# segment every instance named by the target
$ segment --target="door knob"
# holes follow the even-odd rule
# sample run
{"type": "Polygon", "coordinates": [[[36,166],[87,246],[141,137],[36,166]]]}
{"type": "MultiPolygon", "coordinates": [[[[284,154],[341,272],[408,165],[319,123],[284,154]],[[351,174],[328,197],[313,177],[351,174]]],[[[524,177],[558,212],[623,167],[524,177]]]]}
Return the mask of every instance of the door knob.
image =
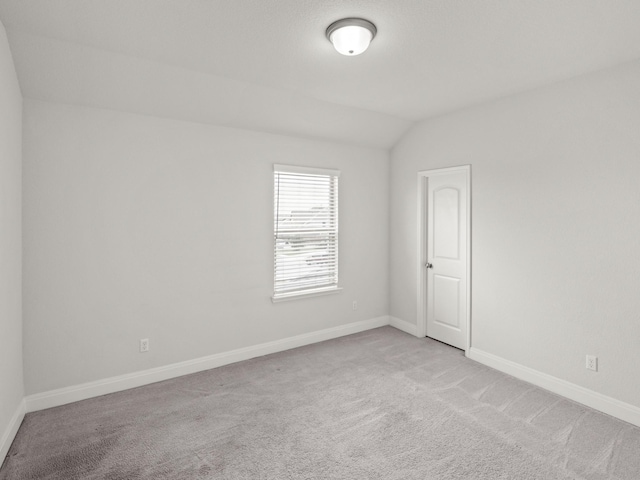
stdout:
{"type": "Polygon", "coordinates": [[[425,266],[427,269],[432,268],[433,268],[433,264],[432,264],[428,262],[425,265],[425,266]]]}

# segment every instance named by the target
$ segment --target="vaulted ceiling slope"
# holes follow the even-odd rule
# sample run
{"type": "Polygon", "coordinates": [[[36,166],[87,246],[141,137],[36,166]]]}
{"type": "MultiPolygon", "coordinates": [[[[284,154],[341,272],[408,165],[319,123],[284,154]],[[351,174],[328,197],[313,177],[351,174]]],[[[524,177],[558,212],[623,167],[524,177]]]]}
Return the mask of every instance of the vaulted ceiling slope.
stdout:
{"type": "Polygon", "coordinates": [[[0,0],[0,18],[7,31],[24,97],[222,125],[332,140],[389,149],[415,121],[640,58],[640,0],[627,0],[247,0],[0,0]],[[364,17],[377,24],[378,34],[368,51],[357,57],[344,57],[336,53],[323,34],[328,24],[348,15],[364,17]]]}

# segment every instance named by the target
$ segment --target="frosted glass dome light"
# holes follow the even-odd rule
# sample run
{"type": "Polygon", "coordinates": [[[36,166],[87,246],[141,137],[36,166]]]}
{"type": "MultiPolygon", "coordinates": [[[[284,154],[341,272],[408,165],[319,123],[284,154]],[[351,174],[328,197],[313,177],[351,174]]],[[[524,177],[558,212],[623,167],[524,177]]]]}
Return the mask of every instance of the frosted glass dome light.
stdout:
{"type": "Polygon", "coordinates": [[[339,53],[348,56],[353,56],[361,54],[365,51],[376,34],[377,30],[374,24],[366,20],[358,18],[346,18],[333,23],[326,29],[326,35],[339,53]]]}

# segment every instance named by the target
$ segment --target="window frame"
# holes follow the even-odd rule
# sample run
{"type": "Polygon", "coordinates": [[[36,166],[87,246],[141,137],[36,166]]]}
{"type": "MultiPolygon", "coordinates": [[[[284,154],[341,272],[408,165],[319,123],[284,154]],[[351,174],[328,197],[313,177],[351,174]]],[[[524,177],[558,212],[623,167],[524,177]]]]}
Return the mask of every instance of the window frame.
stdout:
{"type": "MultiPolygon", "coordinates": [[[[274,278],[272,299],[273,303],[303,298],[338,293],[343,290],[339,285],[339,185],[340,170],[332,169],[273,164],[273,184],[274,188],[273,195],[273,259],[274,263],[273,272],[274,278]],[[287,291],[279,287],[278,272],[278,260],[283,258],[278,256],[278,240],[283,238],[279,237],[278,222],[279,214],[283,213],[278,202],[280,197],[278,190],[280,179],[279,174],[318,176],[329,177],[332,191],[328,193],[329,203],[331,209],[327,218],[332,219],[333,226],[331,231],[327,233],[327,238],[323,240],[335,250],[330,261],[333,265],[333,270],[329,269],[330,273],[335,277],[335,283],[322,286],[312,285],[306,288],[301,288],[287,291]],[[328,238],[332,235],[336,238],[332,243],[328,238]]],[[[303,257],[306,252],[300,251],[299,257],[303,257]]],[[[282,235],[290,234],[296,230],[283,233],[282,235]]],[[[292,281],[295,282],[295,277],[291,276],[292,281]]]]}

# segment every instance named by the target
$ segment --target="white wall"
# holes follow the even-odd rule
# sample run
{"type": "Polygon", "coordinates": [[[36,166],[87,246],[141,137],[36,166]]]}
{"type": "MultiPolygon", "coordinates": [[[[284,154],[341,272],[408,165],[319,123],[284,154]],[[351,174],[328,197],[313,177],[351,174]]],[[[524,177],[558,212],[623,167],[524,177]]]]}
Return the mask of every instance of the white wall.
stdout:
{"type": "Polygon", "coordinates": [[[24,254],[25,382],[27,395],[218,353],[388,314],[388,153],[383,151],[102,110],[25,100],[24,117],[24,254]],[[340,294],[272,304],[272,274],[273,191],[272,168],[273,163],[305,165],[340,169],[340,282],[345,290],[340,294]],[[138,339],[150,338],[151,352],[139,354],[138,339]],[[352,300],[358,300],[359,310],[352,311],[352,300]]]}
{"type": "Polygon", "coordinates": [[[22,98],[4,28],[0,22],[0,465],[4,458],[3,454],[8,446],[3,444],[12,440],[10,431],[16,427],[11,424],[21,404],[24,392],[23,381],[22,342],[22,223],[21,219],[22,123],[22,98]]]}
{"type": "Polygon", "coordinates": [[[417,269],[417,174],[419,170],[465,164],[472,164],[472,347],[640,407],[640,217],[640,63],[636,62],[425,122],[410,131],[392,152],[391,166],[390,315],[416,323],[417,269]],[[585,353],[599,356],[600,371],[595,373],[585,370],[585,353]]]}

